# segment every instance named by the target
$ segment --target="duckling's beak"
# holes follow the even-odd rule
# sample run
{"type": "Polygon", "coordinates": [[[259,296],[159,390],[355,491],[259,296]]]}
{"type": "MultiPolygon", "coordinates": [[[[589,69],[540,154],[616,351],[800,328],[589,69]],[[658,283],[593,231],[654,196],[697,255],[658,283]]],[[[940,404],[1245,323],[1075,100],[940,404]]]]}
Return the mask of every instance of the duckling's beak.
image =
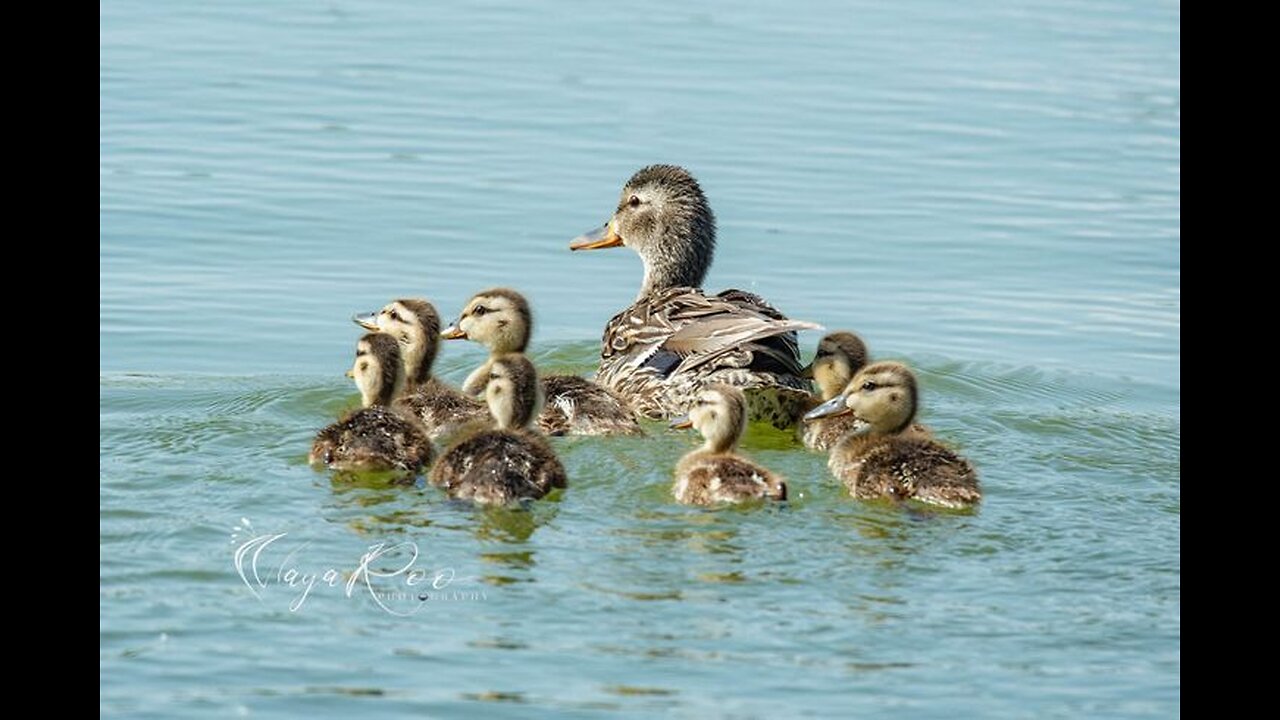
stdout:
{"type": "Polygon", "coordinates": [[[825,402],[807,413],[803,417],[803,421],[811,421],[819,418],[837,416],[850,413],[851,409],[845,404],[845,398],[842,394],[837,396],[825,402]]]}
{"type": "Polygon", "coordinates": [[[351,378],[354,379],[354,375],[353,371],[349,369],[344,373],[347,378],[351,378]]]}
{"type": "Polygon", "coordinates": [[[377,325],[378,312],[369,312],[371,313],[359,314],[352,316],[353,322],[368,330],[375,331],[379,329],[377,325]]]}
{"type": "Polygon", "coordinates": [[[460,339],[468,339],[466,332],[460,329],[458,322],[454,322],[443,330],[441,331],[440,336],[443,339],[449,340],[460,339]]]}
{"type": "Polygon", "coordinates": [[[588,250],[615,247],[624,245],[623,240],[616,230],[616,221],[611,220],[602,227],[584,234],[574,239],[570,244],[570,250],[588,250]]]}
{"type": "Polygon", "coordinates": [[[685,415],[671,421],[669,427],[672,429],[687,429],[692,427],[692,422],[689,416],[685,415]]]}

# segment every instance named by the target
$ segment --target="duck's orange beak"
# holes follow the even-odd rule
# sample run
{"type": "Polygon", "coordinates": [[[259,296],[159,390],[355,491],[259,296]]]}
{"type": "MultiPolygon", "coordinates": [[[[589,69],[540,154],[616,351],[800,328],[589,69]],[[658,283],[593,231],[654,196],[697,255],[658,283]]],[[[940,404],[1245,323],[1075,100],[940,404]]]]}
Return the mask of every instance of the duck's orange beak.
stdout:
{"type": "Polygon", "coordinates": [[[467,333],[459,327],[459,323],[455,322],[441,331],[440,336],[443,339],[449,340],[458,339],[468,339],[467,333]]]}
{"type": "Polygon", "coordinates": [[[672,429],[687,429],[692,427],[692,419],[687,415],[675,419],[670,422],[669,427],[672,429]]]}
{"type": "Polygon", "coordinates": [[[621,236],[616,232],[615,223],[611,220],[602,227],[582,235],[571,241],[569,248],[574,251],[581,250],[589,250],[622,246],[624,244],[621,236]]]}

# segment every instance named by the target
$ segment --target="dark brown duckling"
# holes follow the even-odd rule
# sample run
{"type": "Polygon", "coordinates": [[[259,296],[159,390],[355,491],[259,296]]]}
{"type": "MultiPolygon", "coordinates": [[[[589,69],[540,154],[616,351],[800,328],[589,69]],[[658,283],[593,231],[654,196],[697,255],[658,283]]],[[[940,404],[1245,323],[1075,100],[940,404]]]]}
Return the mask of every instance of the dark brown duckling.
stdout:
{"type": "Polygon", "coordinates": [[[788,497],[785,480],[733,451],[745,429],[747,418],[746,398],[740,389],[726,384],[710,384],[698,393],[688,416],[673,422],[671,427],[680,428],[694,427],[704,436],[704,447],[687,454],[677,464],[673,495],[681,503],[699,505],[740,502],[764,499],[784,500],[788,497]]]}
{"type": "Polygon", "coordinates": [[[397,401],[397,405],[419,419],[433,440],[455,437],[471,429],[488,426],[491,420],[482,401],[450,387],[431,373],[438,352],[441,322],[435,307],[424,299],[404,298],[393,301],[377,312],[357,316],[352,319],[364,328],[389,334],[399,341],[406,380],[405,392],[397,401]]]}
{"type": "Polygon", "coordinates": [[[489,375],[484,390],[489,409],[498,428],[479,432],[464,439],[444,453],[430,473],[430,482],[444,489],[451,497],[471,500],[483,504],[506,504],[543,497],[555,489],[567,487],[567,480],[564,468],[544,438],[528,428],[538,409],[538,383],[535,369],[530,361],[521,354],[514,353],[493,358],[487,363],[489,375]]]}
{"type": "Polygon", "coordinates": [[[401,414],[390,407],[403,386],[402,362],[399,346],[395,338],[381,333],[369,333],[358,341],[355,361],[348,375],[353,378],[361,393],[363,407],[320,431],[314,440],[309,457],[310,462],[341,471],[396,471],[415,475],[431,462],[435,452],[425,431],[416,421],[401,414]]]}
{"type": "MultiPolygon", "coordinates": [[[[604,387],[590,380],[572,375],[550,375],[542,377],[542,390],[545,404],[537,419],[539,429],[549,435],[644,435],[643,431],[631,409],[619,398],[604,387]]],[[[483,390],[493,358],[509,353],[524,353],[530,340],[533,320],[529,303],[519,292],[505,288],[494,288],[477,294],[470,299],[456,322],[444,331],[442,336],[447,339],[470,339],[490,349],[490,359],[470,375],[463,385],[464,392],[478,393],[483,390]]]]}
{"type": "Polygon", "coordinates": [[[834,476],[845,484],[853,496],[860,499],[914,500],[952,508],[968,507],[982,500],[976,471],[968,461],[930,437],[914,430],[912,424],[917,408],[918,391],[915,376],[905,365],[894,362],[877,362],[862,369],[839,395],[807,414],[806,421],[850,413],[855,419],[854,427],[831,449],[828,465],[834,476]]]}

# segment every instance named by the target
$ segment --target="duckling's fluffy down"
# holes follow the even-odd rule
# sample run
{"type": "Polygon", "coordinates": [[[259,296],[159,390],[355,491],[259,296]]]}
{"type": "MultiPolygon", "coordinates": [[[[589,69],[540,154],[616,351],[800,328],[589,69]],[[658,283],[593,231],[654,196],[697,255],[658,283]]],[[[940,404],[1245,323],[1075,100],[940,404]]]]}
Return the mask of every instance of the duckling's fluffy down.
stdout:
{"type": "Polygon", "coordinates": [[[557,488],[566,488],[567,480],[563,466],[544,439],[528,431],[485,430],[463,440],[448,450],[432,469],[429,481],[445,490],[451,497],[489,504],[507,504],[521,500],[541,498],[557,488]]]}
{"type": "Polygon", "coordinates": [[[322,429],[315,438],[310,454],[311,463],[322,463],[335,470],[356,471],[396,470],[416,474],[431,463],[434,456],[434,449],[424,430],[415,422],[385,407],[374,406],[355,411],[343,419],[322,429]]]}

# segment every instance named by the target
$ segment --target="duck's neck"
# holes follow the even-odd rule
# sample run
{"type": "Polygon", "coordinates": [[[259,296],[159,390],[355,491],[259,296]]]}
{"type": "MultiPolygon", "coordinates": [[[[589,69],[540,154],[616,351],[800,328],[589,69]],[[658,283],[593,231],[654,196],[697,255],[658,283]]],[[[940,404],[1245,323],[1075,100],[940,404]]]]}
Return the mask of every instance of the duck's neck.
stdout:
{"type": "MultiPolygon", "coordinates": [[[[508,393],[498,397],[488,397],[490,413],[494,420],[496,428],[500,430],[511,431],[521,430],[528,425],[534,414],[529,398],[517,398],[508,393]]],[[[533,403],[536,407],[536,399],[533,403]]]]}
{"type": "Polygon", "coordinates": [[[813,367],[813,377],[821,392],[821,396],[824,401],[830,400],[842,392],[852,378],[853,373],[849,363],[842,359],[825,359],[821,361],[815,361],[813,367]]]}
{"type": "Polygon", "coordinates": [[[397,376],[394,380],[384,377],[373,387],[361,387],[362,403],[363,407],[384,406],[390,406],[394,400],[399,394],[402,388],[401,378],[397,376]]]}
{"type": "Polygon", "coordinates": [[[732,452],[739,438],[739,434],[725,428],[710,427],[704,435],[703,451],[716,454],[723,454],[732,452]]]}
{"type": "Polygon", "coordinates": [[[887,440],[889,436],[884,434],[875,433],[861,435],[850,433],[843,436],[832,449],[830,457],[834,458],[838,455],[843,456],[860,457],[887,440]]]}
{"type": "Polygon", "coordinates": [[[512,353],[526,353],[530,334],[517,328],[508,334],[497,338],[487,344],[490,353],[489,358],[493,359],[501,355],[512,353]]]}
{"type": "Polygon", "coordinates": [[[427,384],[431,379],[431,372],[435,357],[435,349],[429,346],[429,340],[425,338],[411,338],[406,341],[402,341],[400,347],[405,375],[407,379],[407,385],[415,388],[427,384]]]}
{"type": "Polygon", "coordinates": [[[638,298],[674,287],[701,287],[707,270],[705,266],[695,266],[685,259],[667,255],[643,258],[645,269],[643,282],[638,298]]]}
{"type": "Polygon", "coordinates": [[[687,287],[700,288],[713,260],[715,241],[714,219],[709,213],[687,210],[657,233],[652,241],[638,249],[645,268],[644,278],[639,297],[674,287],[687,287]]]}

